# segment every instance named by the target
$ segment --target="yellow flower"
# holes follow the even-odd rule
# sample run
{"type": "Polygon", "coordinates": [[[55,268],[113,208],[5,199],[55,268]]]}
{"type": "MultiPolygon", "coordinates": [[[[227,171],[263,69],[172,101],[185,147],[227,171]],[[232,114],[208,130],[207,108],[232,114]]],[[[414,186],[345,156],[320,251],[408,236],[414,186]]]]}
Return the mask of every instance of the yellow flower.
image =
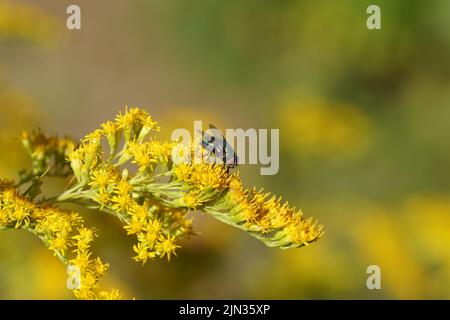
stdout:
{"type": "Polygon", "coordinates": [[[92,299],[101,297],[96,292],[99,286],[99,279],[107,270],[109,264],[103,264],[99,258],[90,260],[92,254],[89,250],[90,245],[93,240],[95,235],[93,229],[82,227],[83,221],[77,213],[60,209],[50,203],[38,204],[31,202],[31,200],[20,193],[11,182],[0,181],[0,229],[6,227],[12,228],[15,223],[15,228],[21,228],[33,233],[41,239],[55,255],[67,265],[72,265],[78,267],[80,272],[81,288],[75,289],[74,293],[76,297],[81,298],[92,299]],[[76,256],[70,259],[69,255],[76,256]]]}
{"type": "Polygon", "coordinates": [[[145,229],[148,233],[157,234],[162,230],[162,224],[159,220],[155,219],[153,219],[149,221],[146,226],[145,229]]]}
{"type": "Polygon", "coordinates": [[[227,173],[226,169],[222,166],[205,164],[180,164],[173,169],[173,173],[177,179],[191,184],[200,189],[200,190],[208,188],[213,189],[221,189],[227,186],[229,181],[230,176],[227,173]]]}
{"type": "Polygon", "coordinates": [[[158,141],[154,140],[153,140],[148,143],[148,147],[149,153],[153,158],[158,160],[161,162],[167,162],[172,152],[172,149],[174,144],[165,142],[162,143],[158,141]]]}
{"type": "Polygon", "coordinates": [[[197,191],[190,191],[184,195],[182,199],[186,207],[187,207],[194,210],[203,203],[199,197],[199,192],[197,191]]]}
{"type": "Polygon", "coordinates": [[[83,144],[79,149],[83,151],[84,159],[84,164],[87,168],[94,167],[97,163],[97,161],[99,157],[100,148],[100,144],[96,142],[91,142],[83,144]]]}
{"type": "Polygon", "coordinates": [[[139,233],[144,228],[145,224],[146,221],[144,219],[140,219],[136,216],[132,216],[131,221],[127,224],[129,225],[124,226],[124,229],[128,231],[127,232],[128,235],[135,234],[139,233]]]}
{"type": "Polygon", "coordinates": [[[100,205],[101,203],[100,209],[102,209],[111,202],[111,198],[110,193],[104,190],[105,189],[100,189],[99,191],[95,193],[96,197],[95,199],[100,205]]]}
{"type": "Polygon", "coordinates": [[[155,163],[157,163],[157,161],[153,156],[150,149],[150,145],[147,143],[141,144],[134,141],[130,143],[128,149],[130,155],[134,157],[134,159],[133,163],[135,163],[143,170],[148,167],[155,163]]]}
{"type": "Polygon", "coordinates": [[[81,141],[87,145],[97,145],[99,144],[103,134],[103,131],[99,129],[96,129],[96,130],[89,134],[85,136],[81,141]]]}
{"type": "Polygon", "coordinates": [[[95,273],[101,276],[102,275],[106,273],[109,268],[109,264],[105,263],[104,264],[98,256],[97,259],[95,261],[95,273]]]}
{"type": "Polygon", "coordinates": [[[105,300],[117,300],[121,299],[121,296],[118,290],[116,289],[115,289],[110,292],[102,291],[99,294],[100,299],[105,300]]]}
{"type": "Polygon", "coordinates": [[[146,219],[148,215],[148,211],[149,209],[147,205],[145,204],[143,205],[135,205],[130,213],[134,216],[141,220],[146,219]]]}
{"type": "Polygon", "coordinates": [[[60,234],[59,234],[53,239],[49,240],[50,247],[49,248],[54,251],[56,256],[56,252],[60,252],[63,256],[64,255],[66,248],[67,250],[68,244],[66,237],[60,234]]]}
{"type": "Polygon", "coordinates": [[[227,185],[229,177],[224,167],[220,166],[204,164],[200,164],[198,165],[194,165],[194,170],[190,179],[191,182],[201,189],[208,188],[219,189],[224,187],[227,185]]]}
{"type": "Polygon", "coordinates": [[[302,219],[301,214],[297,212],[294,216],[291,221],[284,229],[285,233],[290,239],[293,243],[301,245],[307,245],[319,237],[323,234],[321,225],[317,229],[316,224],[312,219],[302,219]]]}
{"type": "Polygon", "coordinates": [[[238,174],[230,174],[225,166],[205,163],[191,163],[180,160],[192,154],[192,147],[158,140],[149,133],[160,129],[147,112],[136,108],[127,109],[117,116],[115,122],[106,122],[101,127],[85,137],[77,148],[69,138],[48,137],[39,132],[23,135],[22,142],[31,159],[32,169],[21,175],[19,186],[31,181],[31,186],[23,195],[14,182],[0,180],[0,229],[22,228],[38,236],[63,263],[79,269],[80,286],[73,290],[76,297],[84,299],[113,299],[121,297],[117,291],[99,291],[99,281],[110,266],[93,255],[91,245],[96,235],[94,229],[85,227],[82,219],[77,213],[60,209],[55,203],[72,202],[94,209],[99,209],[119,218],[128,234],[137,237],[137,243],[133,246],[134,260],[144,263],[155,257],[171,259],[179,247],[178,242],[181,238],[193,235],[192,220],[187,218],[191,209],[201,209],[221,221],[246,231],[271,247],[292,248],[309,244],[323,236],[322,228],[312,218],[304,219],[302,213],[269,193],[254,188],[244,189],[238,174]],[[39,197],[42,176],[48,175],[63,177],[73,173],[70,185],[62,194],[51,198],[39,197]],[[109,154],[102,149],[106,139],[109,146],[109,154]],[[135,162],[139,167],[137,172],[128,166],[135,162]],[[70,169],[64,160],[70,159],[70,169]]]}
{"type": "Polygon", "coordinates": [[[111,121],[107,121],[107,122],[102,124],[101,127],[103,131],[104,134],[108,136],[109,135],[115,135],[117,132],[119,128],[118,127],[115,123],[111,121]]]}
{"type": "Polygon", "coordinates": [[[173,171],[176,178],[181,181],[189,181],[191,175],[193,171],[193,167],[189,164],[185,163],[182,163],[174,167],[173,171]]]}
{"type": "Polygon", "coordinates": [[[115,189],[115,192],[119,195],[121,195],[126,196],[124,195],[129,195],[133,188],[126,179],[122,179],[117,185],[114,189],[115,189]]]}
{"type": "Polygon", "coordinates": [[[30,207],[26,202],[21,199],[17,199],[12,208],[11,217],[16,223],[15,228],[19,228],[23,223],[27,224],[29,220],[30,210],[29,212],[30,207]]]}
{"type": "Polygon", "coordinates": [[[89,266],[90,259],[91,253],[87,251],[83,250],[79,250],[77,251],[77,255],[74,259],[70,260],[70,263],[78,267],[83,275],[87,270],[89,266]]]}
{"type": "Polygon", "coordinates": [[[127,106],[125,112],[125,113],[119,112],[119,115],[117,115],[116,120],[116,124],[119,128],[123,128],[132,126],[136,120],[136,115],[135,110],[133,107],[129,112],[127,106]]]}
{"type": "Polygon", "coordinates": [[[119,194],[113,197],[112,197],[111,201],[113,202],[112,208],[117,211],[120,212],[126,213],[127,212],[133,207],[135,203],[134,201],[129,194],[119,193],[119,194]]]}
{"type": "Polygon", "coordinates": [[[156,255],[156,253],[155,252],[151,252],[148,250],[148,246],[140,242],[138,244],[133,246],[133,250],[137,253],[137,256],[133,257],[134,260],[138,262],[142,262],[144,264],[146,263],[148,259],[154,258],[156,255]]]}
{"type": "Polygon", "coordinates": [[[108,168],[101,168],[93,170],[91,174],[91,182],[90,180],[89,184],[91,187],[99,189],[104,190],[110,185],[114,183],[116,180],[116,176],[113,172],[112,169],[107,167],[108,168]]]}
{"type": "Polygon", "coordinates": [[[9,220],[9,216],[6,211],[2,210],[0,210],[0,229],[3,226],[8,224],[9,220]]]}
{"type": "Polygon", "coordinates": [[[279,199],[277,203],[277,204],[270,208],[269,207],[269,211],[268,216],[271,222],[271,225],[275,228],[282,228],[286,226],[289,222],[290,218],[292,215],[292,211],[289,207],[287,203],[281,206],[280,203],[281,203],[281,199],[279,199]]]}
{"type": "Polygon", "coordinates": [[[167,256],[168,261],[170,261],[171,257],[172,254],[176,256],[175,250],[181,246],[176,245],[174,242],[175,237],[166,237],[162,236],[158,239],[158,243],[156,245],[156,249],[160,256],[162,257],[167,256]]]}
{"type": "Polygon", "coordinates": [[[161,233],[163,229],[162,226],[161,222],[156,219],[152,219],[154,220],[149,221],[144,228],[145,232],[138,235],[138,240],[144,244],[150,249],[152,249],[160,236],[161,233]]]}
{"type": "MultiPolygon", "coordinates": [[[[141,112],[141,119],[140,119],[144,128],[148,128],[146,129],[151,130],[159,131],[159,127],[157,126],[157,122],[153,120],[151,116],[148,113],[144,112],[142,114],[141,112]]],[[[140,111],[142,112],[142,110],[140,111]]]]}
{"type": "Polygon", "coordinates": [[[78,234],[72,237],[76,242],[77,250],[79,251],[83,251],[89,248],[91,243],[94,239],[95,234],[93,229],[87,228],[82,228],[78,229],[78,234]]]}

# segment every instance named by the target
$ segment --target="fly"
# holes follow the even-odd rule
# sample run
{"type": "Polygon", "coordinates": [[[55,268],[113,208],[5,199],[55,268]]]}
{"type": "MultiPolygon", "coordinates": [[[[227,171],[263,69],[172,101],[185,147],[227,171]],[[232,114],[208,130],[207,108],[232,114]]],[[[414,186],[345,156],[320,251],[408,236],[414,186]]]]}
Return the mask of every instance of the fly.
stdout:
{"type": "Polygon", "coordinates": [[[236,154],[233,149],[220,132],[216,127],[211,124],[210,123],[209,128],[214,133],[211,135],[203,131],[198,130],[198,132],[202,134],[201,144],[204,149],[208,151],[210,155],[214,155],[217,160],[217,158],[223,161],[224,167],[226,167],[228,171],[238,165],[238,158],[236,154]]]}

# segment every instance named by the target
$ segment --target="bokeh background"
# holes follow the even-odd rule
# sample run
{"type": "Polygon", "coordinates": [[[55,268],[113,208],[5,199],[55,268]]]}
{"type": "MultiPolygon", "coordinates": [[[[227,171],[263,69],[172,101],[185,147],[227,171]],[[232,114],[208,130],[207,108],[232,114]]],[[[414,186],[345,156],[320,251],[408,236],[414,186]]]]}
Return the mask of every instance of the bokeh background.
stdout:
{"type": "MultiPolygon", "coordinates": [[[[184,243],[177,258],[170,262],[158,261],[141,266],[131,260],[133,241],[114,219],[95,213],[83,212],[85,219],[99,230],[95,251],[112,265],[103,282],[106,287],[119,287],[125,296],[141,299],[165,298],[378,299],[450,299],[450,4],[449,0],[419,1],[346,0],[286,1],[235,0],[219,1],[181,0],[88,1],[44,0],[0,0],[0,177],[14,178],[18,169],[28,165],[17,138],[21,131],[39,127],[50,133],[67,134],[78,139],[112,116],[125,105],[137,105],[145,108],[158,120],[166,136],[176,127],[191,128],[195,119],[224,128],[280,128],[280,172],[274,176],[259,176],[259,166],[241,166],[240,170],[248,187],[254,185],[279,194],[325,225],[326,234],[319,242],[302,249],[286,251],[268,248],[249,236],[200,213],[194,214],[196,230],[201,234],[184,243]],[[82,30],[70,31],[65,28],[66,9],[69,4],[80,4],[82,12],[82,30]],[[373,264],[380,265],[382,273],[382,290],[367,290],[366,285],[366,267],[373,264]],[[366,7],[377,3],[382,9],[382,30],[366,29],[366,7]]],[[[30,233],[9,231],[0,233],[0,298],[71,299],[73,294],[65,287],[65,268],[30,233]]],[[[63,187],[63,182],[49,181],[52,190],[63,187]]]]}

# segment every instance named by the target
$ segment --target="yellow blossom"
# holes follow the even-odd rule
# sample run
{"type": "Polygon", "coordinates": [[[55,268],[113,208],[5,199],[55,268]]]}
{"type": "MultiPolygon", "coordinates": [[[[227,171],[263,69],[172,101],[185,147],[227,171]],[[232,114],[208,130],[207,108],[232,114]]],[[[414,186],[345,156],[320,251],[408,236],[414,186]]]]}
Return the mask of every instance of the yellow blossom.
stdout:
{"type": "Polygon", "coordinates": [[[123,227],[126,229],[128,235],[135,234],[139,233],[144,228],[145,224],[146,221],[144,219],[140,219],[136,216],[132,216],[131,221],[127,223],[129,224],[123,227]]]}
{"type": "Polygon", "coordinates": [[[103,300],[117,300],[121,298],[121,296],[118,290],[116,289],[115,289],[110,292],[102,291],[99,293],[99,297],[103,300]]]}
{"type": "Polygon", "coordinates": [[[174,242],[175,237],[166,237],[162,236],[157,240],[159,240],[157,244],[156,245],[156,249],[160,256],[162,257],[167,256],[168,261],[170,261],[171,257],[172,254],[176,256],[175,250],[181,246],[176,245],[174,242]]]}
{"type": "Polygon", "coordinates": [[[133,188],[128,182],[127,180],[123,179],[117,184],[117,185],[115,188],[115,192],[119,195],[129,195],[133,188]]]}
{"type": "Polygon", "coordinates": [[[199,192],[197,191],[192,191],[190,192],[185,194],[182,199],[186,207],[190,209],[195,209],[203,203],[199,197],[199,192]]]}
{"type": "Polygon", "coordinates": [[[50,248],[51,250],[55,251],[55,256],[57,251],[59,254],[60,252],[63,256],[64,255],[66,248],[67,250],[68,244],[66,237],[60,234],[59,234],[53,239],[49,240],[50,248]]]}
{"type": "Polygon", "coordinates": [[[109,135],[115,135],[117,132],[119,128],[118,127],[115,123],[111,121],[107,121],[107,122],[101,125],[101,127],[103,131],[104,134],[109,135]]]}
{"type": "Polygon", "coordinates": [[[111,168],[101,168],[93,170],[93,171],[91,175],[91,182],[89,182],[89,185],[94,188],[99,188],[97,189],[105,190],[107,186],[111,185],[112,184],[116,181],[116,177],[111,168]]]}
{"type": "Polygon", "coordinates": [[[83,251],[90,247],[90,243],[94,240],[95,235],[93,230],[88,228],[80,228],[77,235],[73,236],[73,239],[76,240],[77,250],[79,251],[83,251]]]}
{"type": "Polygon", "coordinates": [[[30,201],[30,199],[20,193],[11,182],[7,182],[0,180],[0,228],[11,227],[21,228],[38,236],[59,259],[67,265],[71,265],[77,267],[80,272],[80,283],[81,287],[74,289],[74,293],[77,298],[88,299],[96,299],[101,297],[97,292],[99,279],[107,270],[109,264],[103,264],[99,258],[91,259],[92,254],[89,250],[90,245],[94,237],[94,233],[92,229],[82,227],[83,221],[77,213],[63,210],[49,203],[37,204],[30,201]],[[70,255],[76,256],[70,259],[70,255]]]}
{"type": "Polygon", "coordinates": [[[22,142],[32,161],[32,169],[21,175],[20,185],[31,182],[31,186],[22,193],[15,182],[0,180],[0,228],[20,228],[31,232],[40,238],[57,257],[65,264],[79,269],[80,286],[73,290],[75,297],[85,299],[111,299],[121,297],[117,291],[100,291],[99,281],[110,266],[93,255],[91,248],[96,233],[93,229],[85,226],[82,218],[74,212],[61,209],[55,204],[70,202],[92,209],[97,209],[117,217],[124,225],[126,232],[136,238],[137,242],[132,248],[135,253],[134,260],[144,263],[155,257],[171,259],[176,253],[180,239],[193,235],[192,219],[187,217],[191,210],[201,210],[221,221],[245,231],[271,247],[288,248],[297,248],[315,241],[323,235],[322,227],[312,218],[304,218],[302,212],[268,192],[258,191],[254,188],[245,189],[238,174],[231,174],[223,165],[178,161],[176,157],[187,157],[195,146],[183,147],[172,142],[158,140],[151,133],[160,129],[147,112],[137,108],[126,108],[124,113],[120,113],[113,122],[107,122],[83,139],[79,145],[66,138],[48,137],[39,132],[23,135],[22,142]],[[67,189],[59,195],[48,199],[39,195],[43,175],[63,176],[72,175],[67,189]],[[69,159],[70,167],[66,163],[65,159],[69,159]]]}
{"type": "Polygon", "coordinates": [[[127,212],[133,206],[134,202],[132,198],[131,199],[131,195],[121,193],[117,195],[113,197],[112,197],[111,201],[113,202],[112,208],[117,211],[120,212],[127,212]]]}
{"type": "Polygon", "coordinates": [[[144,245],[143,243],[139,242],[138,244],[133,246],[133,250],[137,253],[137,256],[133,257],[134,260],[138,262],[142,262],[144,264],[146,263],[148,259],[154,258],[156,255],[156,253],[148,250],[148,246],[144,245]]]}

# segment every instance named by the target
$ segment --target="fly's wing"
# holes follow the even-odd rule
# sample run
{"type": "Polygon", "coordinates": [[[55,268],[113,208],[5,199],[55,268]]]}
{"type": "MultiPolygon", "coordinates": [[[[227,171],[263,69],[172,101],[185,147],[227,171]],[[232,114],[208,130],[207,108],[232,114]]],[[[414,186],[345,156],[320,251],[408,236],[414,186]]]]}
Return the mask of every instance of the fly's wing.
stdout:
{"type": "Polygon", "coordinates": [[[216,156],[220,159],[224,158],[225,151],[224,146],[225,140],[220,130],[215,127],[214,125],[210,124],[209,125],[209,129],[212,133],[212,135],[208,135],[209,137],[213,137],[214,152],[216,156]]]}
{"type": "Polygon", "coordinates": [[[237,166],[238,162],[238,158],[235,152],[229,143],[224,139],[224,148],[225,152],[224,157],[224,163],[226,163],[226,165],[230,167],[234,167],[237,166]]]}
{"type": "Polygon", "coordinates": [[[221,160],[226,166],[232,168],[237,166],[238,159],[233,149],[223,136],[220,131],[213,125],[209,123],[209,131],[213,131],[211,135],[203,131],[197,130],[203,136],[201,143],[203,148],[208,151],[210,156],[214,155],[217,160],[221,160]]]}
{"type": "Polygon", "coordinates": [[[201,146],[205,149],[207,153],[203,155],[203,158],[206,163],[215,163],[216,161],[215,148],[215,144],[216,138],[204,132],[205,131],[198,130],[198,134],[199,133],[202,135],[201,146]]]}
{"type": "Polygon", "coordinates": [[[214,150],[215,145],[214,143],[216,139],[215,137],[208,134],[203,131],[199,130],[198,131],[202,136],[201,144],[203,148],[211,152],[215,151],[214,150]]]}
{"type": "Polygon", "coordinates": [[[220,132],[221,131],[214,126],[215,125],[209,124],[209,128],[217,135],[220,135],[220,139],[216,139],[217,143],[216,144],[216,156],[223,160],[223,163],[229,166],[235,167],[237,165],[238,159],[237,155],[235,154],[234,150],[231,146],[226,140],[220,132]],[[219,148],[218,143],[222,142],[219,148]]]}
{"type": "Polygon", "coordinates": [[[228,159],[226,163],[226,166],[229,168],[233,168],[237,167],[238,163],[238,158],[236,154],[233,155],[235,156],[228,158],[228,159]]]}

